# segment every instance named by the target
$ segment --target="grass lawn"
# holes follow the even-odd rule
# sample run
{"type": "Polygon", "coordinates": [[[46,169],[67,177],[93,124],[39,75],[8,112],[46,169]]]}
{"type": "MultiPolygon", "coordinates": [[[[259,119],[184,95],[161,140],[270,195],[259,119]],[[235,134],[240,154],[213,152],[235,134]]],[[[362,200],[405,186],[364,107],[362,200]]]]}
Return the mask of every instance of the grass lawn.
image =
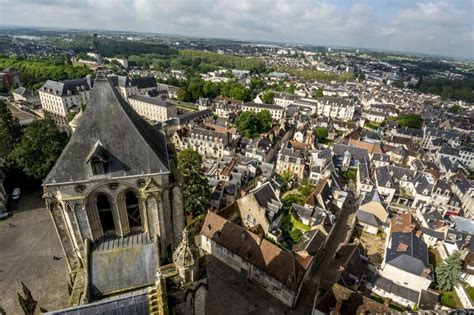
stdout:
{"type": "Polygon", "coordinates": [[[364,126],[365,127],[376,130],[380,127],[380,124],[373,122],[367,122],[369,123],[365,123],[364,126]]]}
{"type": "Polygon", "coordinates": [[[444,292],[441,295],[441,304],[450,308],[456,309],[461,308],[463,307],[454,289],[452,291],[444,292]]]}
{"type": "Polygon", "coordinates": [[[296,190],[297,191],[285,194],[283,198],[281,199],[284,205],[287,209],[289,209],[293,203],[303,206],[305,203],[306,198],[310,195],[314,188],[314,186],[308,183],[304,183],[306,184],[300,184],[296,190]]]}
{"type": "Polygon", "coordinates": [[[299,221],[292,215],[290,213],[290,220],[293,225],[293,229],[294,228],[298,229],[304,232],[308,231],[312,228],[310,226],[306,225],[299,221]]]}
{"type": "Polygon", "coordinates": [[[472,301],[470,302],[474,302],[474,287],[472,287],[468,284],[464,282],[462,284],[465,290],[465,291],[469,297],[469,299],[472,301]]]}
{"type": "Polygon", "coordinates": [[[185,109],[193,111],[197,111],[198,109],[198,107],[192,103],[183,102],[179,101],[174,101],[174,104],[179,108],[185,109]]]}

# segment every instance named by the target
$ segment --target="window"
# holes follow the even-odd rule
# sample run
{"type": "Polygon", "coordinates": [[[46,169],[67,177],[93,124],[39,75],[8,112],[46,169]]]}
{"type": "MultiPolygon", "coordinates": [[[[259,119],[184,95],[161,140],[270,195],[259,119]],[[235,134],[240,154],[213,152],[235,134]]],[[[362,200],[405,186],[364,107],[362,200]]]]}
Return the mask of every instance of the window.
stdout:
{"type": "Polygon", "coordinates": [[[99,159],[94,158],[92,159],[91,160],[91,164],[93,175],[102,175],[106,173],[107,172],[108,164],[106,161],[103,161],[99,159]]]}

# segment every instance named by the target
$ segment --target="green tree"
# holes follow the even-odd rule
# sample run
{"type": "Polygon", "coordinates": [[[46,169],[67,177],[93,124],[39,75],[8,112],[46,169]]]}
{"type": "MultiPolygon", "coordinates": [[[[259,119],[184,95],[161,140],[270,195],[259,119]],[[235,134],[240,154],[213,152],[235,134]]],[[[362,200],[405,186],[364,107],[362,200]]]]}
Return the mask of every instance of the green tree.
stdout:
{"type": "Polygon", "coordinates": [[[287,184],[293,179],[293,177],[290,171],[289,170],[285,170],[281,175],[281,180],[287,184]]]}
{"type": "Polygon", "coordinates": [[[315,129],[315,131],[317,136],[318,142],[322,142],[327,139],[328,135],[329,135],[328,130],[327,128],[323,127],[319,127],[315,129]]]}
{"type": "Polygon", "coordinates": [[[295,86],[292,84],[288,87],[287,92],[287,93],[294,94],[295,94],[295,86]]]}
{"type": "Polygon", "coordinates": [[[10,157],[15,164],[28,176],[34,179],[43,179],[48,173],[53,166],[67,144],[68,138],[66,134],[59,131],[53,121],[49,119],[37,120],[25,129],[21,140],[11,153],[10,157]]]}
{"type": "Polygon", "coordinates": [[[7,106],[6,102],[0,102],[0,157],[4,159],[8,162],[8,156],[13,149],[15,145],[19,141],[21,134],[21,128],[19,124],[17,119],[13,118],[13,117],[7,106]]]}
{"type": "Polygon", "coordinates": [[[236,126],[240,134],[248,138],[253,138],[257,137],[260,133],[269,131],[272,126],[272,120],[270,112],[268,110],[264,110],[258,113],[247,111],[243,112],[237,117],[236,122],[236,126]]]}
{"type": "Polygon", "coordinates": [[[457,105],[453,105],[453,106],[449,108],[449,112],[453,113],[457,113],[461,110],[461,106],[457,105]]]}
{"type": "Polygon", "coordinates": [[[194,216],[204,213],[208,210],[209,206],[210,193],[207,180],[204,176],[202,169],[202,157],[197,151],[190,149],[185,149],[178,154],[178,169],[183,190],[184,206],[186,214],[191,214],[194,216]]]}
{"type": "Polygon", "coordinates": [[[313,94],[313,98],[317,99],[321,97],[323,97],[323,89],[318,89],[314,95],[313,94]]]}
{"type": "Polygon", "coordinates": [[[423,125],[423,120],[421,116],[420,115],[412,114],[408,114],[404,115],[401,115],[397,117],[391,117],[388,119],[396,121],[401,127],[407,127],[411,128],[420,129],[423,125]]]}
{"type": "Polygon", "coordinates": [[[444,260],[442,264],[436,268],[437,284],[438,288],[445,291],[449,291],[460,282],[461,266],[462,261],[460,252],[457,251],[453,254],[444,260]]]}
{"type": "Polygon", "coordinates": [[[185,88],[179,88],[177,92],[177,99],[180,101],[188,101],[189,99],[190,98],[188,93],[185,88]]]}
{"type": "Polygon", "coordinates": [[[273,104],[274,98],[274,92],[272,91],[265,91],[262,96],[262,98],[263,102],[269,104],[273,104]]]}

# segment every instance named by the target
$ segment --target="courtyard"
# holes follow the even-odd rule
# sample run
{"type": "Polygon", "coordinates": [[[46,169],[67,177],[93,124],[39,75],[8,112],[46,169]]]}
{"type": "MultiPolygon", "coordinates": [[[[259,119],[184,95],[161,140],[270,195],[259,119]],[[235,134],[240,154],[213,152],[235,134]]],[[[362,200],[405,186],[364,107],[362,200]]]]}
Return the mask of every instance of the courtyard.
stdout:
{"type": "Polygon", "coordinates": [[[9,218],[0,222],[0,306],[9,314],[22,314],[23,312],[18,301],[17,292],[22,292],[21,282],[25,283],[32,293],[33,298],[37,301],[39,306],[47,310],[55,310],[67,306],[68,294],[68,271],[65,259],[53,224],[41,196],[41,189],[33,191],[25,191],[17,206],[9,218]],[[56,255],[60,260],[52,259],[56,255]]]}
{"type": "Polygon", "coordinates": [[[207,310],[209,315],[232,314],[291,314],[296,313],[291,311],[291,309],[265,291],[242,276],[240,274],[212,256],[207,256],[208,268],[208,293],[207,310]]]}

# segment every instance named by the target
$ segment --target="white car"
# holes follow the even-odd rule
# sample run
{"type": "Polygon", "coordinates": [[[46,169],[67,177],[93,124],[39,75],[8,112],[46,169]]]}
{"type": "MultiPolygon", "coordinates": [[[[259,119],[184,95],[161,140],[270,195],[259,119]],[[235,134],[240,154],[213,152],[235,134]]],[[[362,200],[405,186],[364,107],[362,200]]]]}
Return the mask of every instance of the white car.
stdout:
{"type": "Polygon", "coordinates": [[[20,188],[16,187],[18,188],[14,188],[12,195],[12,200],[19,200],[21,195],[21,191],[20,188]]]}

